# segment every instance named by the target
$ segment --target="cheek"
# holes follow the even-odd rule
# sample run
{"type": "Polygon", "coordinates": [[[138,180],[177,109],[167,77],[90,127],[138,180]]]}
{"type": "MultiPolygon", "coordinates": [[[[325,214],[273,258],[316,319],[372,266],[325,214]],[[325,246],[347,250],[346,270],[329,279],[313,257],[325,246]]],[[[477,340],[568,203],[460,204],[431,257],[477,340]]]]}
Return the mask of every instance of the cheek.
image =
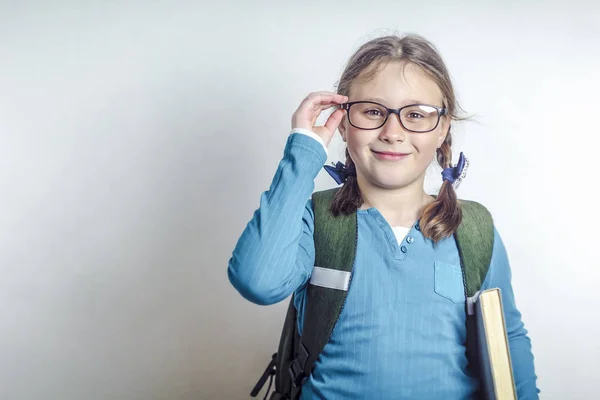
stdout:
{"type": "Polygon", "coordinates": [[[412,143],[419,153],[428,157],[433,155],[435,153],[438,146],[438,134],[429,134],[427,135],[416,135],[412,137],[412,143]]]}
{"type": "MultiPolygon", "coordinates": [[[[370,132],[366,131],[358,130],[356,128],[350,127],[346,132],[347,144],[349,148],[358,150],[367,147],[374,139],[374,134],[370,132]]],[[[375,134],[376,139],[377,134],[375,134]]]]}

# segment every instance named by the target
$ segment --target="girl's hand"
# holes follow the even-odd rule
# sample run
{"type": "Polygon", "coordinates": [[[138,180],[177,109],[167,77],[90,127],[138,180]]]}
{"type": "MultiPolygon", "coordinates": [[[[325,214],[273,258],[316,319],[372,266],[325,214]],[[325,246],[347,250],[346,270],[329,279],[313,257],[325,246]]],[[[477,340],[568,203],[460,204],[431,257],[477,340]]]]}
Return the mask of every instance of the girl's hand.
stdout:
{"type": "Polygon", "coordinates": [[[330,92],[312,92],[302,102],[292,117],[292,129],[297,128],[303,128],[313,132],[322,138],[326,147],[328,147],[335,131],[341,122],[346,112],[345,110],[337,108],[328,118],[324,126],[315,126],[316,120],[323,111],[331,107],[337,106],[348,101],[348,97],[330,92]]]}

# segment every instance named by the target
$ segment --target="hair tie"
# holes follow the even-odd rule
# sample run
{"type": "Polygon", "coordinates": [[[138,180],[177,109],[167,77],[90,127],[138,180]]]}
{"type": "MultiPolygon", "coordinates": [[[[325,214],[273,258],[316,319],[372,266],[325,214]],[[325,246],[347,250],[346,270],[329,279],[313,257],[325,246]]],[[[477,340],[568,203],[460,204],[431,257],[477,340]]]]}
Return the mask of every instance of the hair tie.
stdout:
{"type": "Polygon", "coordinates": [[[348,176],[357,176],[353,165],[346,167],[342,162],[338,161],[335,165],[332,161],[333,166],[325,165],[324,168],[329,174],[336,182],[337,184],[341,184],[345,182],[348,176]]]}
{"type": "Polygon", "coordinates": [[[464,155],[461,151],[457,166],[453,167],[444,168],[442,172],[443,181],[449,181],[453,185],[454,189],[458,188],[458,187],[462,181],[466,176],[466,172],[469,166],[469,161],[464,155]]]}

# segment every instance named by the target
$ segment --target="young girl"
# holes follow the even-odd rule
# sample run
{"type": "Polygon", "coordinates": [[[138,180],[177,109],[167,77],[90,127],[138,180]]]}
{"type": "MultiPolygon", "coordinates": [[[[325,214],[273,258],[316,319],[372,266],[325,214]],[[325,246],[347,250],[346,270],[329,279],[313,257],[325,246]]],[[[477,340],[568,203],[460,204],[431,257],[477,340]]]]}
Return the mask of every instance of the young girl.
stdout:
{"type": "MultiPolygon", "coordinates": [[[[301,334],[305,292],[313,270],[315,255],[313,236],[314,217],[310,197],[314,188],[314,180],[327,158],[327,148],[337,128],[347,146],[345,167],[341,174],[342,188],[337,192],[333,205],[334,213],[357,213],[358,233],[356,256],[352,279],[344,307],[330,339],[301,390],[301,399],[465,399],[474,397],[478,383],[466,370],[464,293],[459,254],[453,235],[461,221],[461,213],[453,185],[453,174],[444,173],[442,188],[435,199],[423,189],[426,171],[434,158],[448,172],[452,161],[451,122],[460,119],[459,108],[447,69],[434,46],[420,36],[408,35],[403,37],[387,36],[368,41],[352,56],[340,79],[337,93],[317,92],[306,97],[292,117],[292,130],[270,188],[260,196],[260,206],[240,237],[228,266],[229,281],[249,301],[263,305],[278,303],[293,293],[301,334]],[[331,107],[337,107],[323,126],[314,126],[320,113],[331,107]]],[[[491,262],[482,289],[501,288],[516,385],[519,399],[538,399],[531,344],[514,299],[507,253],[498,233],[494,231],[495,238],[491,262]]]]}

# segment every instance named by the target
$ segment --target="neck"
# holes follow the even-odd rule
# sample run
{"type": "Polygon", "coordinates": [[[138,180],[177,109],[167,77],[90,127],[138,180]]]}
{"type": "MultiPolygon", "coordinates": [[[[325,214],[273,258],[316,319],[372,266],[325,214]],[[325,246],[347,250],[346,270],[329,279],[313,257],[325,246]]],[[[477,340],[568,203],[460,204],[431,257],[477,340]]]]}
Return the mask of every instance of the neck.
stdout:
{"type": "Polygon", "coordinates": [[[357,180],[363,201],[363,205],[359,209],[376,208],[384,217],[392,227],[397,226],[401,226],[410,227],[416,222],[425,206],[434,200],[432,196],[426,194],[423,188],[424,176],[408,185],[401,188],[391,189],[382,187],[375,185],[362,177],[358,175],[357,180]]]}

